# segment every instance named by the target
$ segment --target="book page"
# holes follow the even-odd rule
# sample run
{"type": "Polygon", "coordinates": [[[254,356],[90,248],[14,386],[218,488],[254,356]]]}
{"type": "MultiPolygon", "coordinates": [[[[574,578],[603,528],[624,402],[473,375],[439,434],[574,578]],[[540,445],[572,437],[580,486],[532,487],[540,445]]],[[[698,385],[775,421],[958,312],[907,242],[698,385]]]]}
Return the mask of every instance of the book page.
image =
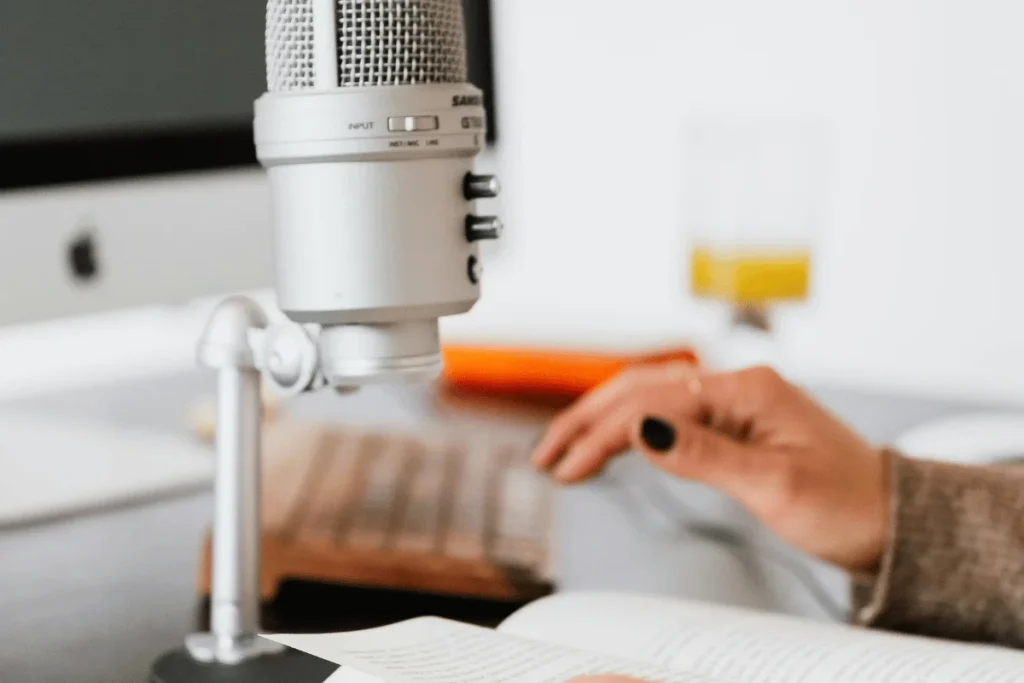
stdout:
{"type": "Polygon", "coordinates": [[[357,670],[347,666],[342,666],[329,678],[323,683],[386,683],[383,680],[377,677],[357,670]]]}
{"type": "Polygon", "coordinates": [[[618,674],[661,683],[723,683],[708,678],[675,672],[667,668],[535,641],[526,638],[499,634],[492,630],[436,618],[420,618],[381,628],[350,633],[307,635],[267,635],[263,637],[354,670],[350,672],[343,668],[330,679],[332,683],[371,683],[376,680],[388,683],[564,683],[575,676],[600,674],[618,674]]]}
{"type": "Polygon", "coordinates": [[[498,630],[503,633],[518,635],[617,657],[625,657],[735,683],[808,683],[822,681],[837,683],[1007,683],[1024,679],[1024,654],[1002,648],[946,642],[737,609],[651,597],[598,594],[565,594],[537,601],[509,618],[498,630]]]}

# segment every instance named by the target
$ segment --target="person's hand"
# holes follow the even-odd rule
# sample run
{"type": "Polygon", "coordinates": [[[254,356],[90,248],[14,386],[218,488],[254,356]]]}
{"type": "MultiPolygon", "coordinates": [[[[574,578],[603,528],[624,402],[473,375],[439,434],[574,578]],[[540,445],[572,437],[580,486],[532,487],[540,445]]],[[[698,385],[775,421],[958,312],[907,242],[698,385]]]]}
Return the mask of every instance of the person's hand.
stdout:
{"type": "Polygon", "coordinates": [[[850,571],[872,571],[883,553],[889,522],[889,484],[884,456],[803,393],[769,368],[756,368],[733,373],[703,374],[682,364],[632,368],[584,397],[554,420],[533,454],[533,463],[565,484],[581,482],[600,473],[607,461],[633,445],[658,467],[677,476],[707,483],[735,499],[783,538],[807,552],[850,571]]]}

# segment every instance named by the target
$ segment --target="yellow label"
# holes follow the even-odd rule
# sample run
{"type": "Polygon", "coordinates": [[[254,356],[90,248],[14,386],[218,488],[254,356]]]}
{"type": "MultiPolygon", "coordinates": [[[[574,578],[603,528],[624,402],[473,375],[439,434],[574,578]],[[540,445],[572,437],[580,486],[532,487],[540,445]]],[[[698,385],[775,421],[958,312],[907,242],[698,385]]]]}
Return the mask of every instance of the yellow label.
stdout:
{"type": "Polygon", "coordinates": [[[714,259],[710,250],[705,248],[694,248],[691,253],[691,291],[698,297],[714,297],[713,267],[714,259]]]}
{"type": "Polygon", "coordinates": [[[697,296],[744,304],[804,300],[809,296],[810,267],[810,255],[808,251],[790,250],[786,251],[748,250],[718,251],[699,247],[691,251],[691,291],[697,296]]]}

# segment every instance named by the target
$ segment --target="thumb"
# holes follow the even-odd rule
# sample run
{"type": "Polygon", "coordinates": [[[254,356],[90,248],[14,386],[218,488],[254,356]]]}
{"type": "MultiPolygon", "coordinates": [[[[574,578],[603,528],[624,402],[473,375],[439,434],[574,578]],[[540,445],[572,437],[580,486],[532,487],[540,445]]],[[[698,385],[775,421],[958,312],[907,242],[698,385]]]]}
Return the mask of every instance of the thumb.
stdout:
{"type": "Polygon", "coordinates": [[[757,470],[754,450],[721,434],[689,421],[675,422],[660,417],[648,416],[638,423],[633,433],[634,446],[655,466],[676,476],[702,482],[720,490],[728,495],[741,499],[751,484],[751,477],[757,470]]]}

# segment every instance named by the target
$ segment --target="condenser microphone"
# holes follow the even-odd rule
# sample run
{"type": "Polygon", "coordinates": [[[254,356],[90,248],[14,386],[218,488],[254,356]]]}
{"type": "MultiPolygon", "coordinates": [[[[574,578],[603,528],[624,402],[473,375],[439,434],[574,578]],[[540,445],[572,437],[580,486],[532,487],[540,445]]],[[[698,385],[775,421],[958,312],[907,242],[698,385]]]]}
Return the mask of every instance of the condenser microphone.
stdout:
{"type": "Polygon", "coordinates": [[[503,226],[497,217],[476,215],[475,202],[499,194],[495,177],[474,174],[474,160],[486,144],[486,113],[482,92],[467,81],[467,53],[461,0],[269,0],[267,13],[266,48],[268,92],[255,103],[256,154],[268,173],[271,190],[276,291],[279,308],[295,323],[319,326],[320,365],[326,381],[340,389],[372,382],[435,376],[440,369],[439,318],[469,312],[480,297],[479,241],[498,238],[503,226]]]}

